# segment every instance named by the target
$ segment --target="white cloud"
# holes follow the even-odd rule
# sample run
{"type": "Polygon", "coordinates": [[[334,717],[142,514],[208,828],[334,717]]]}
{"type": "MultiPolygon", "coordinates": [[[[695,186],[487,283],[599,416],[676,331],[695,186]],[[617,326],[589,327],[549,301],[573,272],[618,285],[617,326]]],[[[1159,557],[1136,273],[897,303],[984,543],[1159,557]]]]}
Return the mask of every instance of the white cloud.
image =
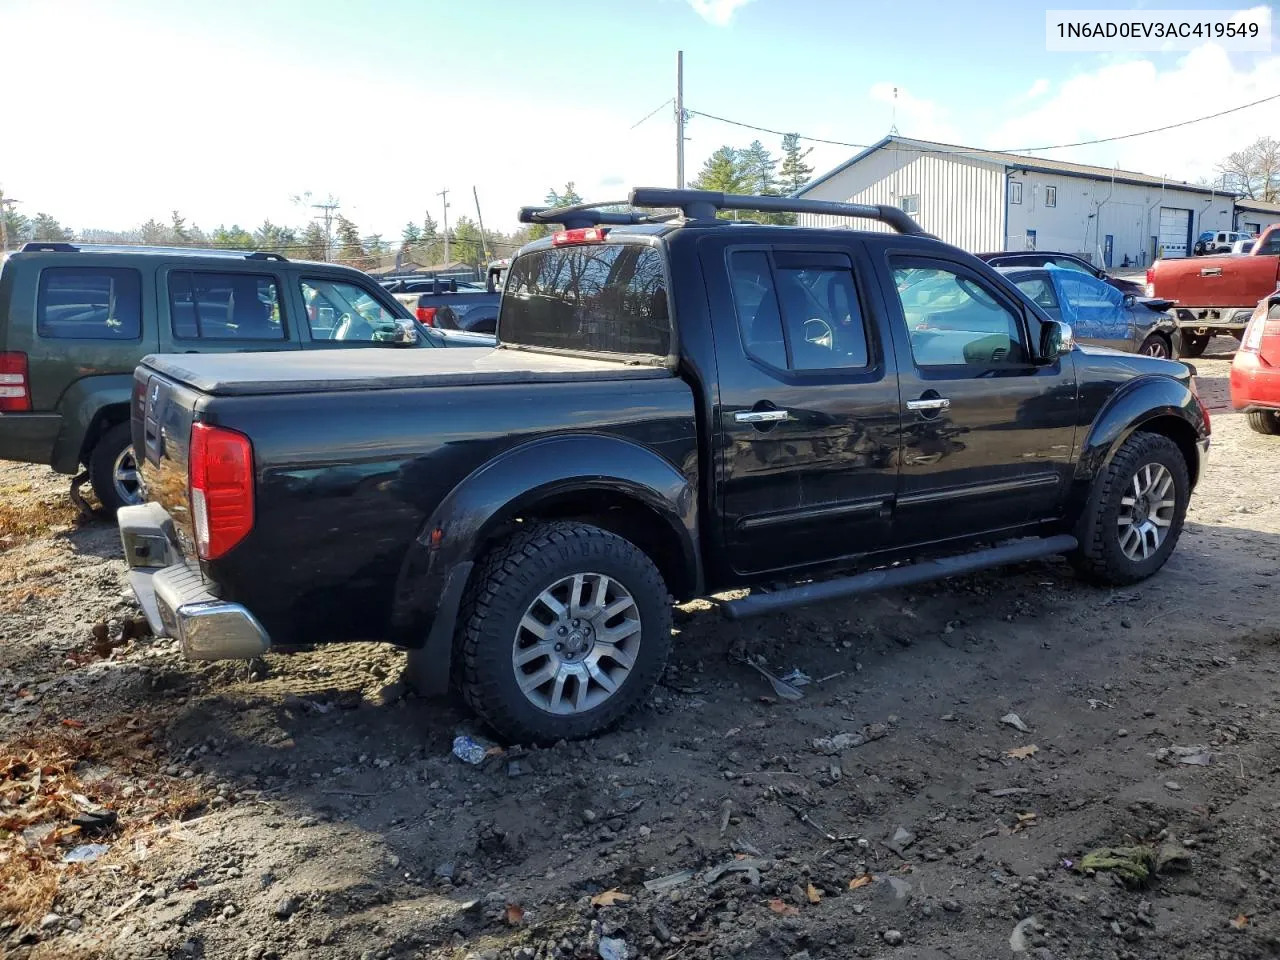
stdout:
{"type": "Polygon", "coordinates": [[[736,11],[751,0],[688,0],[694,11],[709,23],[716,26],[727,26],[731,21],[736,11]]]}
{"type": "MultiPolygon", "coordinates": [[[[980,143],[966,142],[996,149],[1017,149],[1110,137],[1187,121],[1266,97],[1280,91],[1280,56],[1243,59],[1237,63],[1218,45],[1205,44],[1164,67],[1149,58],[1109,63],[1065,80],[1053,95],[1025,112],[1004,118],[980,143]]],[[[1227,154],[1280,127],[1280,100],[1160,133],[1090,146],[1045,152],[1044,157],[1109,166],[1184,180],[1213,176],[1216,164],[1227,154]]]]}
{"type": "Polygon", "coordinates": [[[1013,103],[1016,104],[1026,103],[1041,97],[1050,90],[1050,82],[1045,78],[1037,78],[1026,91],[1014,98],[1013,103]]]}

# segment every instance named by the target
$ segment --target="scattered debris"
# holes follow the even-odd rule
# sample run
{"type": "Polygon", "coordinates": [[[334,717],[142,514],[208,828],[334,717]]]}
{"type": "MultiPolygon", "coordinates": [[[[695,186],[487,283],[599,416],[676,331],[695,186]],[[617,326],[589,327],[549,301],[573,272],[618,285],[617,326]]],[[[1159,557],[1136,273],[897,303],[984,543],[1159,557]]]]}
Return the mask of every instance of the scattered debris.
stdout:
{"type": "Polygon", "coordinates": [[[452,752],[455,757],[471,765],[479,765],[489,756],[499,755],[504,752],[501,748],[473,736],[463,734],[455,737],[452,747],[452,752]]]}
{"type": "Polygon", "coordinates": [[[602,937],[599,944],[598,951],[601,960],[627,960],[629,954],[626,942],[622,938],[602,937]]]}
{"type": "Polygon", "coordinates": [[[814,682],[812,678],[797,667],[790,672],[780,678],[782,682],[790,684],[796,688],[808,685],[814,682]]]}
{"type": "Polygon", "coordinates": [[[85,844],[76,847],[67,852],[62,859],[62,863],[92,863],[108,852],[111,848],[110,844],[85,844]]]}
{"type": "Polygon", "coordinates": [[[632,896],[622,892],[616,888],[612,888],[591,897],[591,905],[599,907],[605,907],[612,906],[618,903],[630,901],[632,896]]]}
{"type": "Polygon", "coordinates": [[[721,813],[719,829],[719,835],[723,837],[729,827],[733,809],[733,803],[731,799],[727,798],[721,803],[721,813]]]}
{"type": "Polygon", "coordinates": [[[1209,766],[1213,760],[1213,754],[1204,745],[1186,746],[1173,745],[1169,747],[1159,748],[1152,755],[1157,761],[1173,764],[1177,763],[1190,765],[1209,766]]]}
{"type": "Polygon", "coordinates": [[[1095,698],[1089,698],[1087,702],[1088,702],[1090,709],[1095,710],[1102,708],[1110,709],[1114,708],[1114,704],[1095,698]]]}
{"type": "Polygon", "coordinates": [[[1015,953],[1026,953],[1029,947],[1027,933],[1036,929],[1038,925],[1037,919],[1032,916],[1022,919],[1014,928],[1009,939],[1009,949],[1015,953]]]}
{"type": "Polygon", "coordinates": [[[695,870],[684,870],[678,872],[643,882],[645,889],[650,892],[662,892],[689,881],[696,876],[695,870]]]}
{"type": "Polygon", "coordinates": [[[990,796],[998,798],[1010,796],[1027,794],[1031,791],[1027,788],[1019,787],[1013,787],[1009,788],[1002,788],[990,791],[990,796]]]}
{"type": "Polygon", "coordinates": [[[816,888],[812,882],[808,882],[806,888],[806,897],[811,904],[816,905],[822,901],[822,893],[816,888]]]}
{"type": "Polygon", "coordinates": [[[848,886],[849,890],[858,889],[868,885],[873,882],[874,878],[871,874],[864,874],[850,880],[848,886]]]}
{"type": "Polygon", "coordinates": [[[1030,744],[1025,746],[1010,749],[1006,751],[1006,755],[1014,759],[1023,760],[1028,758],[1039,752],[1036,744],[1030,744]]]}
{"type": "Polygon", "coordinates": [[[769,909],[774,913],[785,916],[794,916],[800,913],[799,908],[787,903],[779,898],[773,898],[768,903],[769,909]]]}
{"type": "Polygon", "coordinates": [[[752,886],[759,886],[760,882],[759,870],[766,865],[766,861],[758,858],[743,858],[728,861],[711,868],[704,873],[701,879],[708,884],[713,884],[726,874],[740,872],[747,873],[749,881],[752,886]]]}
{"type": "Polygon", "coordinates": [[[1087,854],[1080,860],[1078,869],[1085,872],[1112,872],[1128,886],[1139,886],[1149,883],[1160,873],[1172,868],[1182,867],[1190,864],[1190,853],[1174,840],[1170,839],[1158,848],[1148,845],[1140,845],[1098,849],[1087,854]]]}
{"type": "Polygon", "coordinates": [[[799,688],[775,675],[764,667],[748,658],[742,658],[738,662],[746,665],[757,671],[769,681],[775,693],[783,699],[793,701],[801,699],[805,696],[799,688]]]}
{"type": "Polygon", "coordinates": [[[524,776],[531,772],[528,763],[520,759],[512,759],[508,762],[507,769],[507,773],[508,777],[513,778],[524,776]]]}
{"type": "Polygon", "coordinates": [[[901,945],[904,941],[904,936],[900,931],[893,929],[884,931],[882,938],[885,943],[891,946],[896,946],[901,945]]]}
{"type": "Polygon", "coordinates": [[[887,736],[889,729],[887,724],[873,723],[864,727],[856,733],[842,733],[814,739],[813,744],[814,748],[821,753],[828,755],[833,755],[848,749],[856,748],[887,736]]]}
{"type": "Polygon", "coordinates": [[[1021,732],[1027,733],[1031,732],[1031,728],[1020,718],[1018,714],[1011,712],[1001,717],[1000,722],[1013,727],[1021,732]]]}
{"type": "Polygon", "coordinates": [[[508,903],[505,908],[504,915],[505,922],[510,926],[518,926],[523,922],[525,914],[524,908],[520,904],[508,903]]]}
{"type": "Polygon", "coordinates": [[[1241,930],[1248,926],[1249,921],[1247,916],[1243,914],[1239,914],[1230,921],[1232,927],[1238,930],[1241,930]]]}

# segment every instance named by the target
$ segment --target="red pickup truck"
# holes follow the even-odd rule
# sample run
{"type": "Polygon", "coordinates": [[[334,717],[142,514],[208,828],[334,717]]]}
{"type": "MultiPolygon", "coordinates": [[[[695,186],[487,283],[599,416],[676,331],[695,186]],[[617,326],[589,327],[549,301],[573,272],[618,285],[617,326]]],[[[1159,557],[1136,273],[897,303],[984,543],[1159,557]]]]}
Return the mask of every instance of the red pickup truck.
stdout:
{"type": "Polygon", "coordinates": [[[1181,333],[1179,356],[1189,358],[1200,356],[1213,336],[1226,333],[1239,339],[1257,303],[1280,288],[1280,223],[1264,231],[1248,254],[1157,260],[1146,272],[1146,295],[1177,301],[1172,310],[1181,333]]]}

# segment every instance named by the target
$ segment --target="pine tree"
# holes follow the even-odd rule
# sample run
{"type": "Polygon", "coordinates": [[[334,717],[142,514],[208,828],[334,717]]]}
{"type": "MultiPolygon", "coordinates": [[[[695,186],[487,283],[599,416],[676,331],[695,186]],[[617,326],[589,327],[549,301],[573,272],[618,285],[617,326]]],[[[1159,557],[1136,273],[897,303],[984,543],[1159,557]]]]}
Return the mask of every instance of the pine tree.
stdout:
{"type": "Polygon", "coordinates": [[[337,254],[336,259],[341,262],[359,266],[367,259],[366,252],[361,242],[358,229],[354,223],[339,213],[335,219],[337,246],[337,254]]]}
{"type": "Polygon", "coordinates": [[[546,202],[549,206],[558,208],[578,205],[584,202],[583,198],[577,193],[574,182],[570,181],[565,186],[562,194],[553,189],[548,192],[546,202]]]}
{"type": "Polygon", "coordinates": [[[733,147],[726,145],[717,149],[706,161],[692,183],[694,189],[706,190],[737,194],[749,192],[750,182],[741,158],[741,151],[733,147]]]}
{"type": "Polygon", "coordinates": [[[420,235],[420,239],[425,243],[437,239],[439,235],[437,223],[429,212],[424,215],[424,220],[420,235]]]}
{"type": "Polygon", "coordinates": [[[402,230],[402,242],[405,246],[419,242],[421,239],[421,228],[416,224],[412,222],[408,222],[402,230]]]}
{"type": "Polygon", "coordinates": [[[327,252],[327,240],[323,229],[318,222],[312,221],[307,225],[302,238],[303,253],[306,259],[316,261],[325,261],[327,252]]]}
{"type": "Polygon", "coordinates": [[[53,217],[44,213],[38,213],[30,225],[31,233],[31,239],[38,241],[65,241],[73,239],[73,232],[65,228],[53,217]]]}
{"type": "Polygon", "coordinates": [[[170,236],[169,238],[170,242],[181,245],[190,242],[191,238],[191,234],[186,225],[185,218],[181,216],[178,210],[171,211],[171,221],[169,230],[170,236]]]}
{"type": "Polygon", "coordinates": [[[777,195],[777,182],[776,175],[777,161],[759,140],[755,140],[746,149],[739,152],[738,156],[739,168],[747,182],[747,192],[754,195],[777,195]]]}
{"type": "Polygon", "coordinates": [[[790,195],[800,190],[809,180],[813,172],[813,167],[804,162],[813,149],[812,147],[801,149],[798,134],[786,134],[782,142],[783,158],[780,170],[780,183],[783,190],[790,195]]]}

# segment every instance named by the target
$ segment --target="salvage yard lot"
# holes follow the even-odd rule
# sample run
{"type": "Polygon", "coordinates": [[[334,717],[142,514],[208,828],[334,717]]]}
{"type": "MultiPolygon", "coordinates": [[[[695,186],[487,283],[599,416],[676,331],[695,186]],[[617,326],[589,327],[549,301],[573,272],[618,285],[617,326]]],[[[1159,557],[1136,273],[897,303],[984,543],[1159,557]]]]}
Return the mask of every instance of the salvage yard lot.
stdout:
{"type": "Polygon", "coordinates": [[[452,737],[472,721],[457,705],[405,697],[397,680],[403,656],[384,646],[345,646],[244,663],[188,664],[169,641],[129,640],[134,616],[114,527],[80,523],[63,507],[66,481],[40,468],[0,463],[0,955],[15,957],[558,957],[654,957],[1011,957],[1011,939],[1029,958],[1241,958],[1271,955],[1280,947],[1280,893],[1272,877],[1280,850],[1280,632],[1273,593],[1280,555],[1280,441],[1254,434],[1222,405],[1229,353],[1213,350],[1197,364],[1214,418],[1214,447],[1179,546],[1163,573],[1126,592],[1085,587],[1059,562],[1040,563],[731,625],[704,602],[682,609],[671,666],[648,706],[602,738],[535,751],[507,746],[474,768],[450,755],[452,737]],[[1127,889],[1112,872],[1087,877],[1073,867],[1096,848],[1139,845],[1178,853],[1144,884],[1127,889]],[[763,677],[738,662],[745,654],[825,680],[796,701],[777,700],[763,677]],[[119,821],[68,832],[72,816],[105,805],[119,821]],[[108,846],[94,862],[61,865],[66,852],[92,842],[108,846]],[[644,883],[684,871],[693,877],[654,891],[644,883]],[[844,732],[845,749],[814,743],[844,732]]]}

